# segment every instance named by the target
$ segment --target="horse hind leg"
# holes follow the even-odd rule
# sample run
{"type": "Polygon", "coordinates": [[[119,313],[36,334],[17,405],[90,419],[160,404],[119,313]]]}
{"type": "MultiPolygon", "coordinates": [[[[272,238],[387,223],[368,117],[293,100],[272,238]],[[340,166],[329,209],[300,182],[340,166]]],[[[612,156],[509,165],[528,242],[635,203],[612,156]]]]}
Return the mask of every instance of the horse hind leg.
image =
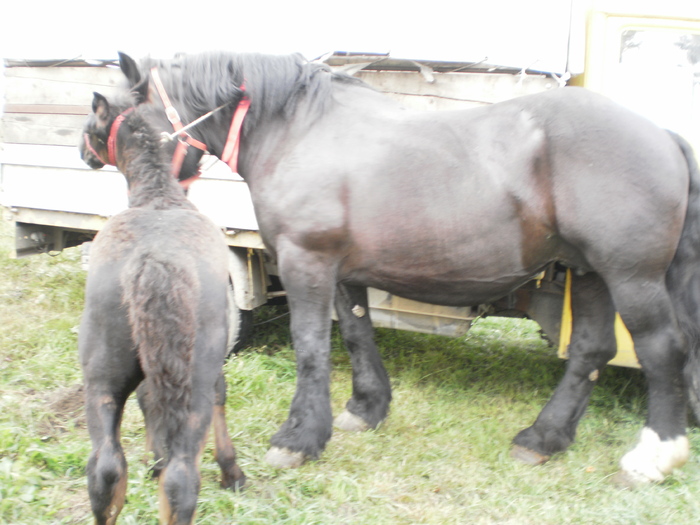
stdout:
{"type": "Polygon", "coordinates": [[[159,513],[161,523],[176,525],[184,525],[194,523],[198,496],[201,485],[199,466],[200,458],[203,451],[212,417],[213,407],[212,402],[213,398],[211,390],[209,395],[198,395],[198,399],[194,400],[194,391],[188,412],[187,423],[178,429],[177,434],[171,434],[166,444],[168,451],[167,459],[159,477],[159,513]]]}
{"type": "Polygon", "coordinates": [[[124,506],[127,481],[127,463],[119,440],[118,429],[125,400],[108,393],[100,393],[93,389],[86,388],[86,409],[88,424],[93,445],[93,449],[87,463],[88,491],[96,524],[112,525],[124,506]]]}
{"type": "Polygon", "coordinates": [[[95,327],[93,320],[98,314],[107,317],[111,310],[104,314],[104,310],[94,306],[89,295],[80,330],[79,351],[85,387],[84,394],[87,424],[92,446],[86,469],[90,502],[96,524],[112,525],[124,506],[127,483],[127,463],[120,441],[120,426],[126,401],[143,377],[138,361],[131,350],[132,346],[131,339],[123,335],[129,333],[124,316],[112,315],[112,323],[107,327],[95,327]]]}
{"type": "Polygon", "coordinates": [[[679,329],[672,303],[663,278],[656,281],[623,279],[612,289],[612,293],[621,316],[632,336],[636,353],[648,382],[648,410],[646,423],[638,443],[633,450],[627,453],[620,462],[621,471],[617,481],[627,484],[636,484],[654,481],[661,481],[676,468],[687,462],[689,455],[689,444],[686,434],[687,417],[684,384],[682,372],[685,360],[685,342],[679,329]]]}
{"type": "Polygon", "coordinates": [[[226,388],[225,376],[222,372],[217,380],[216,389],[215,401],[213,413],[213,425],[215,444],[215,458],[221,470],[222,474],[221,487],[227,489],[238,490],[242,489],[246,481],[246,476],[236,462],[236,452],[227,429],[225,414],[226,388]]]}
{"type": "Polygon", "coordinates": [[[348,431],[361,431],[377,427],[387,416],[391,399],[391,388],[389,379],[374,341],[372,324],[370,318],[366,288],[339,284],[337,290],[335,305],[342,336],[352,362],[353,390],[351,399],[347,402],[345,410],[334,421],[335,427],[348,431]]]}
{"type": "Polygon", "coordinates": [[[565,374],[552,396],[532,426],[522,431],[514,438],[512,456],[530,464],[539,464],[547,461],[552,454],[565,450],[574,440],[577,426],[587,407],[590,395],[604,366],[615,355],[616,347],[614,332],[615,309],[607,287],[598,274],[590,273],[583,276],[572,276],[572,307],[573,327],[568,361],[565,374]]]}
{"type": "Polygon", "coordinates": [[[165,458],[165,452],[163,442],[163,436],[157,435],[152,415],[150,413],[150,408],[151,404],[148,398],[150,394],[148,390],[148,383],[144,381],[139,386],[136,391],[138,404],[143,414],[146,433],[146,447],[153,453],[153,461],[151,467],[151,477],[156,480],[160,475],[162,471],[165,458]]]}

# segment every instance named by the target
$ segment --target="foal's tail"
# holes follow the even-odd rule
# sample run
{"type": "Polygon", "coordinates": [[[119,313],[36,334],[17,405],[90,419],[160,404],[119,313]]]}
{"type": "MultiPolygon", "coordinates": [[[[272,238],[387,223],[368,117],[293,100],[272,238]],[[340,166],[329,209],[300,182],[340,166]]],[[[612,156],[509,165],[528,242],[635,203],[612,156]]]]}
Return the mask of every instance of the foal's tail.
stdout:
{"type": "Polygon", "coordinates": [[[671,133],[684,155],[688,166],[690,178],[688,203],[685,220],[678,248],[667,275],[667,283],[676,311],[680,326],[688,346],[688,355],[685,366],[684,373],[689,402],[696,419],[700,423],[700,171],[691,146],[688,142],[675,133],[671,133]]]}
{"type": "Polygon", "coordinates": [[[123,301],[127,307],[134,341],[138,348],[138,355],[145,378],[144,414],[153,424],[154,437],[170,444],[187,422],[192,388],[191,377],[191,364],[196,335],[196,306],[199,294],[199,286],[196,273],[171,262],[154,258],[152,254],[137,255],[125,272],[123,301]]]}

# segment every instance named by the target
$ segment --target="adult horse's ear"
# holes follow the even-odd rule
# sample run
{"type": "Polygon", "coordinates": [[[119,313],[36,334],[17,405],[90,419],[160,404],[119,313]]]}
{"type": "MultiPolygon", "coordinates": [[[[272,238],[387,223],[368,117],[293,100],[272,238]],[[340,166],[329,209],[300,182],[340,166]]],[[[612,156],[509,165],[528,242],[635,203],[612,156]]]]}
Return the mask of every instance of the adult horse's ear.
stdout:
{"type": "Polygon", "coordinates": [[[118,52],[120,68],[128,80],[129,82],[129,86],[132,88],[138,84],[141,80],[141,76],[140,71],[137,64],[131,57],[124,53],[118,52]]]}
{"type": "Polygon", "coordinates": [[[109,122],[109,104],[106,98],[102,95],[96,92],[93,93],[94,96],[92,104],[92,109],[97,118],[98,123],[103,127],[107,126],[109,122]]]}
{"type": "Polygon", "coordinates": [[[147,101],[148,97],[148,91],[149,87],[148,82],[148,77],[142,78],[138,65],[131,57],[124,53],[118,52],[119,58],[120,68],[128,80],[131,91],[136,99],[136,104],[140,104],[147,101]]]}

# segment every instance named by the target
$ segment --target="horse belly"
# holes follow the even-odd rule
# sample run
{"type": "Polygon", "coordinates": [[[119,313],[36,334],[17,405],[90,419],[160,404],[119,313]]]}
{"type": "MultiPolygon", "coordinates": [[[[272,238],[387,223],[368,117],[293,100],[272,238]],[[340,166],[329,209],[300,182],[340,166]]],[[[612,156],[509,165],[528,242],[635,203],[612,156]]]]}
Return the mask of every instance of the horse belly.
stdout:
{"type": "Polygon", "coordinates": [[[341,279],[376,288],[407,298],[435,304],[467,306],[479,304],[500,298],[523,284],[554,258],[554,251],[546,238],[524,239],[520,232],[509,228],[503,228],[498,236],[493,233],[456,238],[448,235],[425,237],[414,235],[410,238],[395,236],[392,241],[378,247],[372,244],[356,246],[355,255],[348,258],[341,270],[341,279]]]}

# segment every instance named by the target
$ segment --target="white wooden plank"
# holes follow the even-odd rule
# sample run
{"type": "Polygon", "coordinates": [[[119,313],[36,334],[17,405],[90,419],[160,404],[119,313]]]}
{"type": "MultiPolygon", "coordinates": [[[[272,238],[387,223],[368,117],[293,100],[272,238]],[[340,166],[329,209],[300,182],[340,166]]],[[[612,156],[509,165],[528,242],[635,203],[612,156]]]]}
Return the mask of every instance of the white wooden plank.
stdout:
{"type": "Polygon", "coordinates": [[[210,179],[203,178],[192,183],[188,193],[188,197],[202,213],[206,215],[217,225],[224,228],[248,230],[259,230],[247,184],[242,181],[210,179]]]}
{"type": "Polygon", "coordinates": [[[73,146],[77,145],[87,116],[75,115],[18,114],[5,114],[2,118],[2,141],[6,143],[39,144],[73,146]]]}
{"type": "Polygon", "coordinates": [[[93,98],[93,92],[97,91],[109,97],[115,95],[124,78],[120,70],[111,68],[100,68],[68,67],[50,68],[14,67],[5,69],[5,104],[34,104],[39,103],[48,104],[83,105],[90,104],[93,98]]]}
{"type": "Polygon", "coordinates": [[[354,75],[407,106],[417,109],[444,110],[463,109],[502,101],[518,96],[534,93],[556,88],[558,83],[552,78],[542,75],[530,75],[524,76],[508,74],[470,73],[434,73],[434,82],[427,82],[419,72],[388,72],[360,71],[354,75]]]}
{"type": "Polygon", "coordinates": [[[2,192],[0,196],[2,206],[40,209],[111,216],[126,208],[128,204],[126,182],[122,175],[113,171],[93,171],[27,166],[2,165],[2,192]]]}
{"type": "MultiPolygon", "coordinates": [[[[34,166],[2,164],[0,204],[9,208],[15,207],[92,214],[109,217],[128,207],[126,182],[123,176],[114,170],[92,170],[34,166]]],[[[242,181],[201,178],[191,185],[188,196],[201,212],[211,218],[214,223],[223,228],[241,230],[257,230],[258,226],[247,184],[242,181]]]]}
{"type": "MultiPolygon", "coordinates": [[[[77,145],[66,146],[23,144],[11,144],[7,143],[0,146],[0,164],[9,165],[15,165],[34,166],[54,168],[66,168],[84,170],[90,170],[89,166],[83,162],[80,156],[77,145]]],[[[116,168],[107,165],[103,170],[112,171],[116,171],[116,168]]]]}

